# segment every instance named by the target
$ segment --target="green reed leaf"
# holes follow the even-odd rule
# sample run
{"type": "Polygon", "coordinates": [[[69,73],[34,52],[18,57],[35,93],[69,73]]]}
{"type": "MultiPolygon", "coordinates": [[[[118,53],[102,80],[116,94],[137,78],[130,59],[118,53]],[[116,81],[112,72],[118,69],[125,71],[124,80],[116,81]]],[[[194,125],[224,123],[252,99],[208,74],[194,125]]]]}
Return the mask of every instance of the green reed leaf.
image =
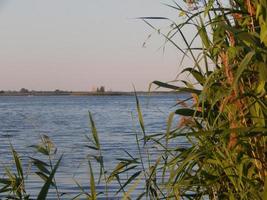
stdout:
{"type": "Polygon", "coordinates": [[[93,170],[92,169],[91,163],[92,162],[88,161],[90,173],[90,184],[91,198],[89,199],[93,200],[97,200],[97,195],[95,183],[93,170]]]}
{"type": "Polygon", "coordinates": [[[158,81],[154,81],[152,82],[160,87],[174,90],[182,92],[187,92],[191,93],[200,94],[201,92],[201,90],[194,89],[190,88],[185,88],[176,86],[166,83],[158,81]]]}
{"type": "Polygon", "coordinates": [[[47,196],[50,186],[53,184],[53,180],[57,170],[61,161],[63,157],[63,155],[61,155],[59,159],[51,172],[47,180],[43,186],[41,190],[38,195],[37,200],[45,200],[47,196]]]}
{"type": "Polygon", "coordinates": [[[136,91],[135,92],[136,106],[137,110],[139,123],[142,130],[142,131],[144,138],[146,137],[146,133],[144,123],[143,116],[140,105],[138,97],[136,91]]]}
{"type": "Polygon", "coordinates": [[[199,84],[204,85],[206,80],[204,76],[198,71],[192,68],[185,68],[181,73],[185,72],[187,71],[191,73],[193,77],[197,80],[199,84]]]}
{"type": "Polygon", "coordinates": [[[46,168],[50,166],[46,163],[38,159],[30,157],[30,158],[32,161],[32,162],[34,165],[35,166],[42,172],[46,174],[50,174],[49,170],[46,168]]]}
{"type": "Polygon", "coordinates": [[[96,149],[98,149],[99,151],[100,147],[100,146],[98,134],[93,118],[91,112],[89,112],[89,114],[91,129],[92,133],[95,145],[96,145],[96,149]]]}
{"type": "Polygon", "coordinates": [[[24,176],[22,164],[17,152],[15,150],[13,147],[14,146],[11,146],[13,158],[15,162],[16,167],[18,175],[20,178],[24,179],[24,176]]]}
{"type": "Polygon", "coordinates": [[[175,114],[179,114],[179,115],[192,117],[196,116],[197,117],[201,117],[202,115],[203,114],[199,111],[193,110],[194,109],[184,108],[180,108],[182,109],[177,109],[175,112],[175,114]]]}
{"type": "Polygon", "coordinates": [[[135,177],[138,177],[142,171],[139,171],[135,173],[130,177],[129,177],[122,187],[120,187],[120,188],[116,193],[117,195],[120,191],[124,190],[124,188],[128,185],[134,180],[137,178],[135,177]]]}
{"type": "Polygon", "coordinates": [[[246,55],[238,67],[235,77],[234,84],[234,88],[236,88],[236,86],[241,76],[244,71],[248,66],[248,65],[251,61],[252,57],[256,54],[255,53],[253,50],[252,52],[250,52],[247,54],[246,55]]]}

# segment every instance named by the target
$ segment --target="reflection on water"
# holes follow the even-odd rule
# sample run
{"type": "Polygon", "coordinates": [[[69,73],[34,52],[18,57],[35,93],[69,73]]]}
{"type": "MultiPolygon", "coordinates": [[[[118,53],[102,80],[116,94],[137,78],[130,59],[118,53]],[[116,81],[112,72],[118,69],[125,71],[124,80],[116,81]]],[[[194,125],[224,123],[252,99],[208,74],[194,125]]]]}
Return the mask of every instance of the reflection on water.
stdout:
{"type": "MultiPolygon", "coordinates": [[[[28,156],[34,156],[32,149],[25,147],[35,144],[39,141],[40,135],[44,134],[49,136],[57,146],[59,155],[63,152],[64,156],[56,177],[60,192],[67,193],[68,197],[77,195],[78,190],[74,181],[75,179],[89,191],[89,171],[86,157],[92,151],[84,146],[89,142],[84,137],[90,133],[88,111],[92,112],[98,130],[103,151],[104,158],[107,169],[112,169],[117,162],[115,158],[126,156],[122,149],[127,149],[127,151],[133,155],[137,155],[137,149],[135,137],[136,131],[138,127],[137,115],[135,109],[135,98],[132,96],[83,96],[79,97],[65,96],[57,96],[33,97],[0,97],[0,176],[4,172],[3,168],[9,164],[11,160],[10,147],[10,141],[25,161],[28,156]]],[[[169,113],[173,110],[172,106],[176,104],[176,95],[165,95],[163,96],[141,96],[140,98],[147,133],[156,133],[163,132],[166,127],[166,120],[169,113]]],[[[35,194],[41,188],[40,179],[36,176],[30,176],[27,184],[29,193],[35,194]]],[[[118,186],[114,185],[108,189],[112,192],[118,191],[118,186]]],[[[97,189],[101,191],[105,190],[101,184],[97,189]]],[[[54,194],[51,189],[50,196],[52,198],[54,194]]]]}

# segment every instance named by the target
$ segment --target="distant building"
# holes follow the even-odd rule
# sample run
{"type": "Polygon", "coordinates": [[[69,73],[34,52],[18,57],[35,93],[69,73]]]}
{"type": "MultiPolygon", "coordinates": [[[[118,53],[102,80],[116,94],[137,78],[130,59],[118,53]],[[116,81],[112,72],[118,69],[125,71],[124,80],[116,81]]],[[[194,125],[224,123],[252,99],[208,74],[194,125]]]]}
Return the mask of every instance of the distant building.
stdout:
{"type": "Polygon", "coordinates": [[[21,88],[19,92],[22,93],[29,93],[29,90],[24,88],[21,88]]]}
{"type": "Polygon", "coordinates": [[[92,92],[96,92],[97,90],[96,86],[93,86],[91,90],[92,92]]]}
{"type": "Polygon", "coordinates": [[[54,93],[59,94],[63,92],[64,91],[62,91],[58,89],[57,88],[54,92],[54,93]]]}
{"type": "Polygon", "coordinates": [[[99,92],[104,93],[105,91],[105,87],[103,86],[99,87],[101,88],[97,88],[97,92],[99,92]]]}

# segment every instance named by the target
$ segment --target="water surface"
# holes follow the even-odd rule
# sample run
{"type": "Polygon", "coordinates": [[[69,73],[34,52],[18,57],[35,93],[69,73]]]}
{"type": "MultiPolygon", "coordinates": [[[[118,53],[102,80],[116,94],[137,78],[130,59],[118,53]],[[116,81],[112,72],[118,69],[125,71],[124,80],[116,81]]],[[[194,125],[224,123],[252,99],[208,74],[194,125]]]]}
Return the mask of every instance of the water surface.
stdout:
{"type": "MultiPolygon", "coordinates": [[[[10,142],[22,157],[23,160],[27,160],[27,156],[37,156],[33,153],[33,149],[26,147],[38,143],[40,136],[44,134],[50,137],[58,147],[58,154],[64,154],[64,156],[57,175],[57,182],[59,186],[60,192],[68,193],[69,197],[78,193],[74,180],[79,181],[84,187],[89,187],[89,181],[88,166],[86,157],[94,152],[85,147],[88,143],[84,135],[90,135],[90,129],[88,111],[92,113],[98,130],[105,160],[106,168],[112,169],[117,162],[115,158],[126,156],[122,149],[125,149],[133,155],[137,155],[137,147],[135,137],[136,133],[141,134],[138,124],[136,109],[135,97],[131,96],[37,96],[15,97],[8,97],[0,96],[0,142],[0,175],[2,176],[4,171],[3,167],[8,165],[11,161],[10,142]]],[[[140,96],[140,100],[147,133],[150,134],[164,132],[166,128],[166,121],[169,113],[175,109],[174,106],[178,97],[175,95],[158,95],[156,96],[140,96]]],[[[28,189],[33,194],[40,189],[40,179],[36,176],[31,176],[28,183],[28,189]]],[[[103,190],[103,186],[99,186],[98,190],[103,190]]],[[[114,192],[117,188],[114,185],[114,192]]],[[[53,196],[52,192],[49,196],[53,196]]]]}

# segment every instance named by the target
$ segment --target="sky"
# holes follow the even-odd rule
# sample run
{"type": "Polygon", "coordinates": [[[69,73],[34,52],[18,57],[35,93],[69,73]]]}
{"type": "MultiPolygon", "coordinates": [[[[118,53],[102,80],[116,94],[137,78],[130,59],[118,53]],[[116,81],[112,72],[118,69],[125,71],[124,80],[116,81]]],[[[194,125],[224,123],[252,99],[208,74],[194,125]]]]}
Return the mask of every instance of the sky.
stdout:
{"type": "MultiPolygon", "coordinates": [[[[87,91],[103,85],[107,90],[118,91],[132,91],[134,84],[137,90],[147,90],[150,82],[155,80],[168,81],[173,80],[179,71],[178,64],[182,56],[172,47],[168,45],[165,53],[160,49],[163,39],[141,20],[135,18],[145,16],[164,16],[175,18],[179,15],[171,9],[161,3],[172,3],[166,0],[42,0],[0,0],[0,90],[18,90],[23,87],[32,90],[52,90],[87,91]],[[145,47],[142,46],[151,32],[152,36],[148,41],[145,47]]],[[[159,27],[168,26],[166,22],[157,22],[159,27]]]]}

